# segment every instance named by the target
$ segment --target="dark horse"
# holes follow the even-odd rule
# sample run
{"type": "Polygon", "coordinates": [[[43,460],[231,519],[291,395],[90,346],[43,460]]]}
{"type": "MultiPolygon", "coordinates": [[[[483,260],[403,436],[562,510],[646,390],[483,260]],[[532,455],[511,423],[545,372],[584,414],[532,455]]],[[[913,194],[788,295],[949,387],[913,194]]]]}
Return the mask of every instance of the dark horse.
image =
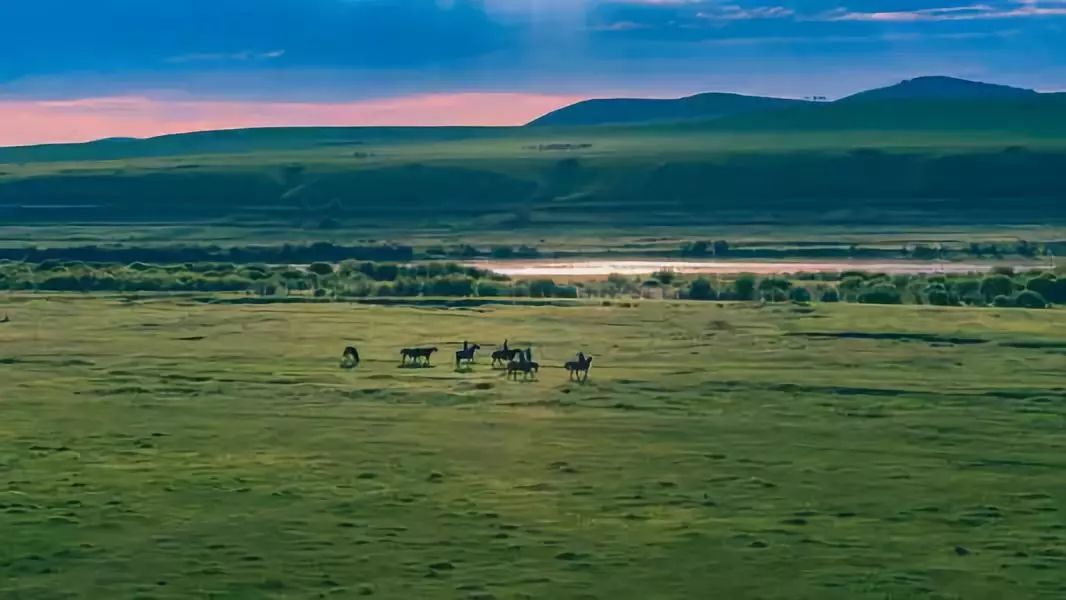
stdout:
{"type": "Polygon", "coordinates": [[[434,347],[429,348],[406,348],[401,350],[401,364],[407,364],[407,360],[410,359],[413,365],[418,365],[420,360],[424,360],[426,366],[429,366],[431,355],[437,352],[438,348],[434,347]]]}
{"type": "Polygon", "coordinates": [[[522,354],[522,350],[512,349],[508,348],[508,340],[505,340],[502,349],[494,351],[492,354],[492,363],[494,367],[498,365],[504,366],[513,361],[522,354]]]}
{"type": "Polygon", "coordinates": [[[458,369],[464,361],[470,364],[474,362],[475,354],[482,346],[475,344],[470,345],[467,341],[463,341],[463,350],[456,351],[455,355],[456,359],[456,368],[458,369]]]}
{"type": "Polygon", "coordinates": [[[569,361],[563,366],[569,373],[571,379],[578,379],[582,381],[587,381],[593,359],[590,355],[586,357],[582,352],[579,352],[576,361],[569,361]],[[583,378],[581,377],[583,373],[583,378]]]}
{"type": "Polygon", "coordinates": [[[532,360],[532,352],[530,348],[525,351],[516,351],[518,358],[510,361],[507,366],[507,376],[517,380],[519,372],[523,374],[523,378],[536,377],[539,373],[540,364],[532,360]]]}
{"type": "Polygon", "coordinates": [[[341,364],[341,368],[351,369],[357,367],[361,361],[358,351],[354,346],[348,346],[344,351],[342,355],[341,364]]]}

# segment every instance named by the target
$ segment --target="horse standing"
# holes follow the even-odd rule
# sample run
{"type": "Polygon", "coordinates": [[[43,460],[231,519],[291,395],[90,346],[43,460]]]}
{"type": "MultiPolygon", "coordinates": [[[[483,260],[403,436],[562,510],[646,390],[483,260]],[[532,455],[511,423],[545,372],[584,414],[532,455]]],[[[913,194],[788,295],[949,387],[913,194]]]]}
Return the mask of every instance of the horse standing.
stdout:
{"type": "Polygon", "coordinates": [[[579,352],[576,361],[569,361],[563,366],[569,373],[571,380],[587,381],[593,358],[592,356],[585,356],[583,352],[579,352]]]}
{"type": "Polygon", "coordinates": [[[429,348],[405,348],[401,350],[401,365],[406,365],[409,358],[412,365],[419,365],[419,361],[423,360],[425,366],[430,366],[430,356],[438,351],[438,347],[431,347],[429,348]]]}

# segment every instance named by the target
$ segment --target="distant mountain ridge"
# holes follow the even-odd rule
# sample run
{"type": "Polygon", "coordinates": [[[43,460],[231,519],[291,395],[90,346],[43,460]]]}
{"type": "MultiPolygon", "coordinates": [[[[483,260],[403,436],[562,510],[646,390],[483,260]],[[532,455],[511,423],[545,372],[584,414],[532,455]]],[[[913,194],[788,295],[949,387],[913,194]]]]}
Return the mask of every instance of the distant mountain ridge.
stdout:
{"type": "Polygon", "coordinates": [[[531,122],[528,126],[580,126],[648,124],[660,122],[721,121],[726,122],[736,118],[742,121],[750,121],[766,114],[784,110],[784,114],[799,113],[805,110],[833,112],[827,106],[847,104],[901,101],[1009,101],[1030,100],[1054,95],[1040,93],[1034,90],[944,76],[924,76],[902,81],[890,86],[865,91],[831,102],[817,102],[724,93],[707,93],[676,99],[635,99],[631,98],[586,100],[549,113],[531,122]]]}
{"type": "Polygon", "coordinates": [[[926,76],[907,80],[891,86],[865,91],[846,97],[840,101],[877,100],[919,100],[942,99],[1009,99],[1030,98],[1040,95],[1036,90],[942,76],[926,76]]]}
{"type": "MultiPolygon", "coordinates": [[[[272,127],[190,132],[143,139],[111,138],[92,142],[0,148],[0,165],[38,162],[93,161],[155,157],[328,150],[353,158],[368,158],[374,151],[362,149],[381,145],[440,143],[458,143],[469,140],[515,139],[517,144],[535,145],[557,141],[543,136],[556,136],[554,129],[572,129],[575,136],[598,131],[626,136],[649,134],[670,136],[680,132],[754,132],[765,134],[808,132],[934,132],[1000,135],[1007,131],[1042,137],[1066,135],[1066,93],[1041,93],[1033,90],[946,77],[920,77],[830,102],[806,101],[722,93],[700,94],[674,100],[638,99],[589,100],[552,112],[523,127],[272,127]]],[[[7,170],[0,168],[0,179],[7,170]]]]}
{"type": "Polygon", "coordinates": [[[630,98],[586,100],[552,112],[531,122],[528,126],[563,126],[608,125],[691,120],[698,119],[703,120],[773,110],[808,103],[804,101],[724,93],[704,93],[677,99],[646,99],[630,98]]]}

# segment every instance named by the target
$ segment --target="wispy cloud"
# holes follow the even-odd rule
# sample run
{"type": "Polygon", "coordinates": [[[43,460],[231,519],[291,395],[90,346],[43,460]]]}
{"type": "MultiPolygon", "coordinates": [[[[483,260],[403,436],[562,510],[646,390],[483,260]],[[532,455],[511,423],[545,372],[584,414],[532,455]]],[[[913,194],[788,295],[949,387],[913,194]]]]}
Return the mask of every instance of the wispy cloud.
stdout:
{"type": "Polygon", "coordinates": [[[700,18],[715,21],[736,21],[791,18],[797,14],[794,10],[781,6],[762,6],[747,8],[733,4],[725,4],[701,11],[696,15],[700,18]]]}
{"type": "Polygon", "coordinates": [[[1066,16],[1066,0],[1015,0],[1006,4],[976,4],[961,6],[937,7],[913,10],[864,12],[840,8],[819,15],[813,20],[842,21],[892,22],[899,23],[940,21],[957,21],[1024,18],[1066,16]]]}
{"type": "Polygon", "coordinates": [[[285,50],[276,50],[261,52],[255,52],[247,50],[233,53],[193,53],[171,57],[165,62],[174,63],[217,62],[263,61],[281,58],[285,55],[285,50]]]}
{"type": "Polygon", "coordinates": [[[930,33],[903,32],[874,35],[789,36],[740,37],[732,38],[719,38],[705,41],[705,44],[715,46],[803,45],[895,43],[919,42],[931,40],[953,40],[962,41],[1013,37],[1019,34],[1019,29],[984,32],[930,33]]]}

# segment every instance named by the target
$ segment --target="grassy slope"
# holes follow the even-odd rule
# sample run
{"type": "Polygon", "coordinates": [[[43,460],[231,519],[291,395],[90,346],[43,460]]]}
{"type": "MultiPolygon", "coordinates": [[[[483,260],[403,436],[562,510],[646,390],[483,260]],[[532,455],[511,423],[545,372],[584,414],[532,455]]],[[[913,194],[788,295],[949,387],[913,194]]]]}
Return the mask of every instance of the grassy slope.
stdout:
{"type": "Polygon", "coordinates": [[[0,327],[0,472],[0,596],[15,599],[226,596],[271,599],[371,592],[381,598],[528,597],[689,598],[712,591],[723,597],[851,599],[896,597],[1059,598],[1066,593],[1063,462],[1064,391],[1061,378],[1066,312],[824,306],[809,312],[783,307],[647,304],[634,308],[588,306],[580,308],[499,307],[477,312],[328,305],[225,307],[166,300],[133,302],[87,297],[8,297],[1,308],[15,320],[0,327]],[[570,385],[559,368],[546,369],[537,383],[508,383],[483,363],[465,375],[443,365],[431,370],[397,370],[397,347],[433,343],[447,349],[470,335],[483,343],[532,342],[540,359],[553,367],[581,347],[598,357],[589,385],[570,385]],[[932,338],[864,339],[789,336],[801,332],[921,333],[932,338]],[[347,342],[357,342],[367,361],[356,373],[337,370],[337,354],[347,342]],[[986,343],[953,344],[946,338],[972,338],[986,343]]]}
{"type": "MultiPolygon", "coordinates": [[[[528,238],[635,231],[644,228],[769,227],[787,225],[842,228],[921,225],[939,227],[1056,225],[1066,221],[1066,208],[1059,199],[1066,193],[1066,132],[1062,98],[1041,96],[1033,100],[976,103],[972,101],[892,103],[850,102],[805,107],[693,125],[569,128],[309,129],[215,132],[137,142],[116,141],[84,146],[0,150],[0,202],[0,216],[8,224],[61,226],[123,224],[288,230],[317,226],[324,216],[336,217],[350,237],[372,232],[453,234],[490,237],[515,231],[528,238]],[[303,167],[297,175],[286,170],[295,165],[303,167]]],[[[137,234],[128,228],[104,239],[137,234]]]]}

